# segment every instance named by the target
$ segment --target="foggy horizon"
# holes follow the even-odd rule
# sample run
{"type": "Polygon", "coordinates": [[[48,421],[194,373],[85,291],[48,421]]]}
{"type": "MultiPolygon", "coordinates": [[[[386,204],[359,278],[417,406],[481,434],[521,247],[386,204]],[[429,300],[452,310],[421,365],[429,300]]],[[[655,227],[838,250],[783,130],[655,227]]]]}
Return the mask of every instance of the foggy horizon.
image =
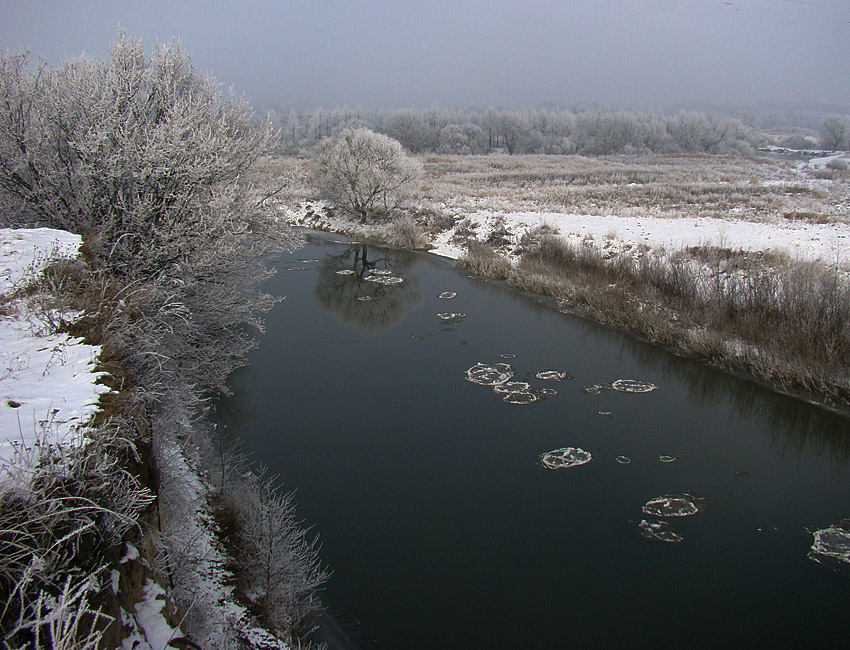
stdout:
{"type": "Polygon", "coordinates": [[[173,38],[181,39],[195,66],[260,106],[282,105],[303,108],[357,106],[369,109],[440,106],[532,106],[550,102],[565,105],[586,102],[617,108],[653,109],[672,106],[785,104],[850,108],[850,0],[729,0],[612,0],[596,4],[543,0],[534,3],[431,0],[427,2],[370,1],[356,5],[335,0],[301,3],[250,2],[239,6],[217,0],[201,6],[188,2],[132,4],[127,2],[21,2],[1,0],[0,47],[13,51],[25,50],[53,65],[82,54],[103,58],[120,30],[143,41],[146,52],[173,38]]]}

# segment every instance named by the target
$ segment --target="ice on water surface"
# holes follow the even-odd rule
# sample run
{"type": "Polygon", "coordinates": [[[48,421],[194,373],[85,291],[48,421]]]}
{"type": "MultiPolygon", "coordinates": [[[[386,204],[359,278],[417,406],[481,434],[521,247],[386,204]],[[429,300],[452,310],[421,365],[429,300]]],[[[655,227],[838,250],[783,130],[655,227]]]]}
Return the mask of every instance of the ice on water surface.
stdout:
{"type": "Polygon", "coordinates": [[[651,522],[644,519],[638,525],[640,535],[646,539],[671,543],[677,543],[683,541],[683,537],[674,532],[671,528],[669,523],[665,521],[659,521],[651,522]]]}
{"type": "Polygon", "coordinates": [[[850,520],[843,520],[837,524],[813,532],[814,539],[808,557],[815,562],[845,572],[850,572],[850,520]]]}
{"type": "Polygon", "coordinates": [[[573,378],[571,374],[565,371],[553,370],[545,370],[535,373],[534,375],[537,379],[551,381],[561,381],[573,378]]]}
{"type": "Polygon", "coordinates": [[[365,280],[366,281],[387,286],[401,284],[405,279],[398,277],[385,274],[378,271],[372,271],[370,276],[366,277],[365,280]]]}
{"type": "Polygon", "coordinates": [[[494,392],[501,394],[516,392],[527,392],[531,391],[531,386],[528,382],[514,381],[510,381],[493,386],[494,392]]]}
{"type": "Polygon", "coordinates": [[[456,292],[450,292],[446,291],[439,294],[438,297],[440,299],[452,299],[456,297],[456,292]]]}
{"type": "Polygon", "coordinates": [[[503,401],[511,404],[526,405],[532,403],[538,400],[539,398],[535,393],[524,391],[518,391],[514,392],[509,392],[503,396],[503,401]]]}
{"type": "Polygon", "coordinates": [[[435,314],[443,323],[448,324],[456,324],[466,317],[465,313],[444,312],[440,313],[435,314]]]}
{"type": "Polygon", "coordinates": [[[622,464],[629,464],[632,462],[630,458],[626,456],[622,455],[618,455],[615,459],[617,463],[622,464]]]}
{"type": "Polygon", "coordinates": [[[672,463],[677,462],[678,458],[674,456],[665,454],[658,454],[656,457],[660,462],[665,463],[672,463]]]}
{"type": "Polygon", "coordinates": [[[690,516],[698,513],[705,509],[705,499],[697,496],[691,493],[681,493],[664,495],[651,499],[643,506],[642,510],[645,514],[657,517],[677,517],[690,516]]]}
{"type": "Polygon", "coordinates": [[[653,391],[657,389],[656,385],[650,383],[637,380],[627,379],[617,379],[611,385],[613,390],[620,392],[637,393],[644,393],[653,391]]]}
{"type": "Polygon", "coordinates": [[[350,269],[342,269],[337,271],[336,272],[337,275],[352,275],[356,272],[350,269]]]}
{"type": "Polygon", "coordinates": [[[588,394],[598,394],[605,390],[627,393],[647,393],[655,390],[659,387],[651,383],[638,380],[628,379],[619,379],[610,383],[604,384],[595,384],[586,386],[581,390],[588,394]]]}
{"type": "Polygon", "coordinates": [[[538,463],[542,468],[553,470],[573,467],[589,463],[592,459],[591,453],[580,448],[570,447],[566,447],[546,452],[538,457],[538,463]]]}
{"type": "Polygon", "coordinates": [[[502,384],[510,380],[514,374],[514,370],[509,364],[499,363],[490,365],[479,362],[476,365],[466,371],[466,380],[473,383],[488,386],[494,386],[502,384]]]}

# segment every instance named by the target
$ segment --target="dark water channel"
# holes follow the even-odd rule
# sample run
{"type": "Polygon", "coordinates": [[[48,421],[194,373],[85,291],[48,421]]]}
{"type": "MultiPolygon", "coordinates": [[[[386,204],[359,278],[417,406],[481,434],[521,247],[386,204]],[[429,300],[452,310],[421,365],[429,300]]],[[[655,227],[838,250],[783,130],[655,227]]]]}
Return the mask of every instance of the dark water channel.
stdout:
{"type": "Polygon", "coordinates": [[[389,649],[448,648],[845,647],[850,637],[850,578],[807,559],[813,532],[850,515],[850,426],[847,420],[557,311],[527,296],[468,276],[445,261],[424,255],[330,242],[325,236],[280,259],[267,290],[286,297],[267,318],[267,331],[247,367],[233,378],[234,397],[221,408],[228,433],[295,492],[299,515],[321,535],[323,561],[334,572],[322,598],[355,647],[389,649]],[[523,405],[506,403],[488,387],[465,381],[465,372],[478,362],[512,364],[515,379],[556,390],[558,395],[523,405]],[[704,509],[692,516],[668,518],[679,544],[647,539],[640,535],[642,508],[653,497],[687,492],[703,498],[704,509]],[[552,471],[537,465],[539,454],[563,447],[578,447],[593,454],[590,464],[552,471]],[[659,386],[654,392],[635,394],[607,390],[587,395],[583,387],[633,378],[659,386]],[[568,372],[575,377],[555,383],[525,376],[549,368],[568,372]],[[463,313],[466,317],[443,321],[436,313],[463,313]],[[367,278],[403,278],[397,285],[371,281],[367,278]]]}

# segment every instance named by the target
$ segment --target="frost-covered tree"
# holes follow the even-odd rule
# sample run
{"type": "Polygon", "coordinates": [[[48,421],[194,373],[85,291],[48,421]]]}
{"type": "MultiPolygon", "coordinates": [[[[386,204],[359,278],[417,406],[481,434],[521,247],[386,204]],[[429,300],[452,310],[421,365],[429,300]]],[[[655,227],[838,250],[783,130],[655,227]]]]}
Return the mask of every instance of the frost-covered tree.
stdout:
{"type": "Polygon", "coordinates": [[[399,142],[385,135],[376,133],[364,127],[342,129],[334,136],[319,143],[314,150],[312,162],[314,180],[323,197],[364,219],[379,212],[386,214],[395,209],[412,196],[418,187],[422,172],[422,164],[407,155],[399,142]]]}
{"type": "Polygon", "coordinates": [[[180,265],[220,241],[232,226],[232,218],[220,203],[231,183],[268,149],[271,133],[269,128],[257,128],[248,104],[232,95],[223,95],[214,81],[196,71],[178,41],[159,46],[153,58],[146,57],[140,41],[123,36],[111,46],[107,60],[72,60],[55,69],[42,64],[31,69],[28,55],[5,55],[0,62],[0,182],[4,207],[22,220],[27,220],[84,234],[98,263],[105,264],[113,271],[129,277],[151,277],[161,274],[165,266],[180,265]]]}
{"type": "Polygon", "coordinates": [[[487,136],[479,126],[469,121],[462,124],[447,124],[440,132],[440,152],[460,155],[481,154],[487,152],[487,136]]]}
{"type": "Polygon", "coordinates": [[[405,109],[392,112],[384,119],[383,128],[384,133],[397,141],[411,153],[419,153],[433,147],[428,127],[420,112],[410,109],[405,109]]]}
{"type": "Polygon", "coordinates": [[[820,141],[823,148],[833,152],[850,147],[850,118],[835,114],[823,118],[820,128],[820,141]]]}

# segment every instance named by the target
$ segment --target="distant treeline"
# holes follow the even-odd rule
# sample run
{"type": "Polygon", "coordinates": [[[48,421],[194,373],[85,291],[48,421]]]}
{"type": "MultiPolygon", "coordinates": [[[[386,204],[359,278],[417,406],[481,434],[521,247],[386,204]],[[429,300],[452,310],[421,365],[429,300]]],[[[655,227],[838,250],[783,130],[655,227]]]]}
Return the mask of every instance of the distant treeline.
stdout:
{"type": "Polygon", "coordinates": [[[623,153],[667,153],[752,154],[759,146],[775,145],[798,149],[815,149],[825,144],[821,129],[823,116],[773,113],[679,111],[673,113],[612,110],[595,105],[570,107],[550,106],[523,109],[483,108],[442,108],[383,110],[368,111],[358,108],[317,109],[306,114],[290,109],[273,109],[270,114],[280,131],[280,153],[295,154],[311,147],[343,126],[362,125],[396,139],[411,153],[483,154],[499,151],[509,153],[605,155],[623,153]]]}

